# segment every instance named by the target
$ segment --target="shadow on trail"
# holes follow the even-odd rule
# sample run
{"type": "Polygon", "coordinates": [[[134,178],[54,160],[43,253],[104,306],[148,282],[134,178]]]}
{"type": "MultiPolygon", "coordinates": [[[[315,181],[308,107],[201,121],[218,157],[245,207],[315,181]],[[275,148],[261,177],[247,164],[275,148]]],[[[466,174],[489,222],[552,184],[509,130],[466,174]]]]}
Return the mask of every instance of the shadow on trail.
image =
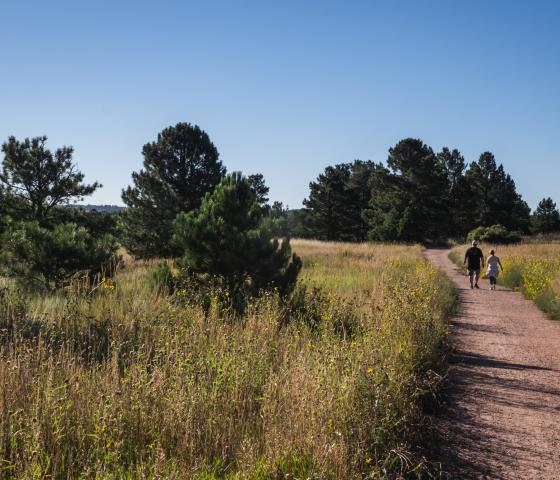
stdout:
{"type": "MultiPolygon", "coordinates": [[[[503,361],[489,357],[472,353],[460,352],[456,352],[451,355],[450,362],[452,364],[461,364],[465,366],[479,366],[491,368],[523,370],[557,371],[557,370],[546,367],[513,363],[503,361]]],[[[480,331],[496,333],[496,328],[489,326],[471,324],[472,328],[480,331]]],[[[463,323],[461,327],[468,325],[463,323]]]]}
{"type": "MultiPolygon", "coordinates": [[[[522,378],[517,379],[508,377],[506,371],[539,371],[558,372],[553,369],[534,365],[509,362],[483,355],[462,351],[454,351],[449,359],[451,367],[442,392],[442,409],[438,415],[443,421],[437,423],[438,427],[434,432],[436,457],[448,470],[440,477],[447,480],[488,478],[500,480],[507,478],[500,475],[493,466],[515,459],[522,462],[524,458],[537,458],[543,462],[554,461],[554,458],[545,458],[541,450],[519,446],[515,439],[528,433],[523,430],[508,424],[496,426],[492,416],[493,409],[500,405],[505,405],[525,411],[537,411],[557,414],[560,409],[560,389],[522,378]],[[490,430],[494,439],[490,449],[484,451],[484,458],[491,461],[482,466],[479,461],[481,451],[490,430]],[[464,406],[471,404],[469,398],[476,398],[478,405],[482,405],[478,411],[470,411],[464,406]],[[467,437],[465,431],[470,432],[467,437]],[[467,431],[465,425],[469,426],[467,431]]],[[[484,330],[485,326],[464,324],[460,328],[471,328],[484,330]]]]}
{"type": "MultiPolygon", "coordinates": [[[[456,330],[461,330],[467,332],[482,332],[503,335],[511,335],[505,329],[497,326],[491,325],[487,325],[474,323],[462,322],[450,322],[450,325],[456,330]]],[[[477,316],[465,314],[462,318],[471,318],[475,319],[477,316]]],[[[452,358],[451,356],[451,361],[453,361],[452,358]]]]}

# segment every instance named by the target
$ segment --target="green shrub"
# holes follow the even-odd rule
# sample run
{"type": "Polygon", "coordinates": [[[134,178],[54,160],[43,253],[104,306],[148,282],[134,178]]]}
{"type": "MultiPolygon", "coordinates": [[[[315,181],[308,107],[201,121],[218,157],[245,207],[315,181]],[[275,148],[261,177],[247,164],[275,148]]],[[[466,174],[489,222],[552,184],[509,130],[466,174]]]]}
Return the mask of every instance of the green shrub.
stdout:
{"type": "Polygon", "coordinates": [[[507,244],[516,243],[521,240],[521,235],[517,232],[508,231],[503,225],[498,224],[488,227],[479,227],[468,233],[468,241],[477,240],[483,242],[498,244],[507,244]]]}
{"type": "Polygon", "coordinates": [[[154,270],[150,272],[149,280],[151,289],[162,293],[169,294],[173,293],[175,286],[175,280],[171,269],[167,263],[162,263],[154,270]]]}
{"type": "Polygon", "coordinates": [[[41,227],[38,222],[18,222],[10,226],[3,234],[2,266],[6,274],[17,278],[26,286],[34,285],[44,287],[48,289],[59,288],[71,280],[77,273],[82,272],[92,275],[108,271],[115,266],[117,244],[112,236],[108,234],[97,237],[93,237],[86,228],[78,226],[73,223],[58,224],[52,230],[41,227]]]}
{"type": "Polygon", "coordinates": [[[291,293],[302,265],[300,258],[292,254],[289,239],[279,242],[263,222],[263,212],[247,179],[237,172],[223,179],[213,192],[205,197],[198,212],[180,213],[174,223],[174,240],[183,250],[183,257],[178,261],[178,265],[187,271],[202,284],[209,283],[215,284],[217,278],[219,284],[231,294],[232,298],[241,299],[247,296],[256,295],[263,290],[275,288],[282,296],[291,293]]]}

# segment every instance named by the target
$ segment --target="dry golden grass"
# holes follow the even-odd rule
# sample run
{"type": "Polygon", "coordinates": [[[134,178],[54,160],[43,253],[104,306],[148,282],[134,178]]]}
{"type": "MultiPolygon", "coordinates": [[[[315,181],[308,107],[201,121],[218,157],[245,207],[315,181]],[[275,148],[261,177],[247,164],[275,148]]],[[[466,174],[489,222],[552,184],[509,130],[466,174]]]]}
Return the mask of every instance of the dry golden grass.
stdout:
{"type": "Polygon", "coordinates": [[[234,318],[214,305],[209,311],[180,297],[159,295],[150,288],[148,277],[150,265],[131,263],[114,279],[87,295],[81,288],[50,296],[27,298],[7,284],[0,287],[0,469],[4,478],[240,478],[333,478],[394,477],[424,470],[416,446],[422,415],[418,401],[433,384],[431,371],[438,368],[447,331],[445,317],[455,298],[449,282],[422,259],[420,247],[336,244],[297,240],[293,249],[304,258],[299,300],[289,308],[272,293],[252,302],[243,318],[234,318]]]}

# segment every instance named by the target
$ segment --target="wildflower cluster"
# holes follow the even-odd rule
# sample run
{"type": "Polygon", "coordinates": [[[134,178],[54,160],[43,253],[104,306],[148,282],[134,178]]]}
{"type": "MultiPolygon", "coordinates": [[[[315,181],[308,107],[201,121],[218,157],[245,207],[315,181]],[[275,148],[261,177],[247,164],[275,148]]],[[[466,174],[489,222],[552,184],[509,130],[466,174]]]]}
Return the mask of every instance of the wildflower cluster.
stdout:
{"type": "Polygon", "coordinates": [[[110,278],[106,277],[103,277],[99,286],[103,289],[106,290],[115,290],[116,286],[116,284],[114,280],[110,278]]]}
{"type": "Polygon", "coordinates": [[[520,291],[529,299],[534,301],[542,309],[555,319],[560,313],[560,291],[557,290],[560,277],[560,261],[555,258],[543,258],[524,256],[505,256],[502,262],[504,267],[503,278],[503,283],[512,288],[520,291]]]}

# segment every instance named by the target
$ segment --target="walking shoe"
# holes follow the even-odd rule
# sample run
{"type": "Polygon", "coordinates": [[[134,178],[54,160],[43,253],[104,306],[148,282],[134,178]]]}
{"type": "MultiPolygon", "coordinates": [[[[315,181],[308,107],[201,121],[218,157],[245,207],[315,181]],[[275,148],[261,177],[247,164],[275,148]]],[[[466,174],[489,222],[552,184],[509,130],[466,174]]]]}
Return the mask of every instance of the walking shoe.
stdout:
{"type": "Polygon", "coordinates": [[[479,288],[478,284],[475,284],[475,288],[479,289],[480,287],[479,288]]]}

